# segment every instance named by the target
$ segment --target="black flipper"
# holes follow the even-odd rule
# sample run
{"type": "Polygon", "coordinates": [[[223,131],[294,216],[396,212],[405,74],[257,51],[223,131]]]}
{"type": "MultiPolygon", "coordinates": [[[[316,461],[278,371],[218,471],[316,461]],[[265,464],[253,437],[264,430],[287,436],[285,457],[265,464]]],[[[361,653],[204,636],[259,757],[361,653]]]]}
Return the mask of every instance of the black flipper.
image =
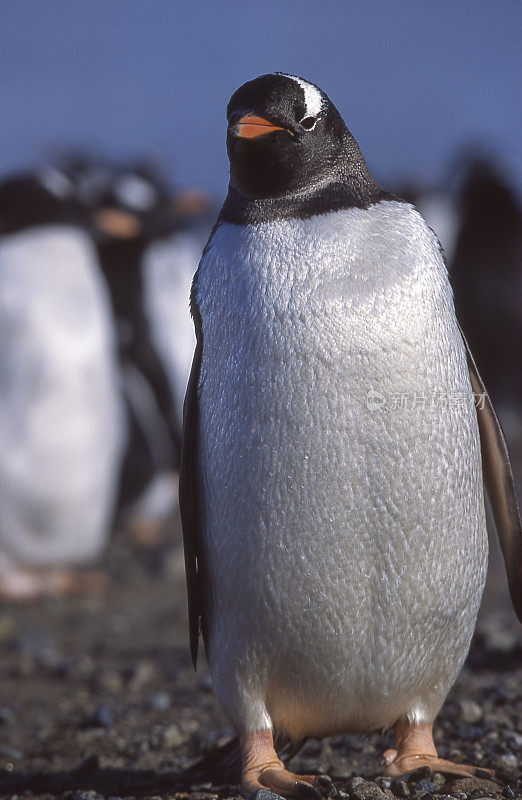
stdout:
{"type": "Polygon", "coordinates": [[[190,650],[194,669],[197,663],[199,637],[204,610],[204,584],[202,570],[201,523],[200,514],[199,449],[198,435],[199,421],[198,386],[201,364],[203,343],[201,321],[195,298],[196,273],[191,294],[191,307],[196,333],[196,346],[183,409],[183,428],[179,492],[179,500],[182,525],[188,602],[190,641],[190,650]]]}
{"type": "Polygon", "coordinates": [[[462,338],[466,347],[468,364],[473,392],[480,397],[480,402],[476,403],[481,445],[483,476],[491,506],[496,529],[505,565],[511,599],[518,618],[522,623],[522,529],[511,463],[503,431],[493,407],[464,334],[461,329],[462,338]]]}

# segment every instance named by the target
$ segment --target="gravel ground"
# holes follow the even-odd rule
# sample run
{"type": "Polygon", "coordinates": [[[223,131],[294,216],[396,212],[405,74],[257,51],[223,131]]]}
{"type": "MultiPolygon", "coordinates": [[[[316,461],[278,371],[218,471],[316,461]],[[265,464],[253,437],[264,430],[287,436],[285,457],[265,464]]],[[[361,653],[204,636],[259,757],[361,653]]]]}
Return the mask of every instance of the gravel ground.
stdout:
{"type": "MultiPolygon", "coordinates": [[[[28,797],[97,800],[101,798],[188,798],[192,800],[222,800],[238,796],[238,787],[191,784],[183,774],[187,766],[218,743],[225,742],[231,732],[215,700],[203,661],[195,675],[188,655],[184,581],[178,520],[170,528],[171,540],[154,552],[136,549],[122,531],[114,537],[104,564],[113,581],[103,598],[48,602],[0,609],[0,798],[28,797]]],[[[487,797],[522,798],[522,638],[519,625],[510,609],[500,558],[494,549],[485,600],[469,658],[438,719],[435,736],[440,756],[496,768],[502,777],[501,786],[481,779],[449,780],[423,772],[392,781],[380,777],[380,754],[392,743],[387,735],[337,737],[322,742],[310,741],[291,764],[296,771],[322,770],[333,776],[344,798],[355,800],[383,800],[394,797],[479,799],[487,797]]]]}

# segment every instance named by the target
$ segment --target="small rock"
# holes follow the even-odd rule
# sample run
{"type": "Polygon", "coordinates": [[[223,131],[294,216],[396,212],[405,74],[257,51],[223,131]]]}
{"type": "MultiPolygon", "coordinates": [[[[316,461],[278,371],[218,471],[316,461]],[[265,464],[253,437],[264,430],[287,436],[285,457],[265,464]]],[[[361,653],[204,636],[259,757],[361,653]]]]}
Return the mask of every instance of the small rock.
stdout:
{"type": "Polygon", "coordinates": [[[502,768],[509,770],[517,768],[518,764],[518,760],[516,756],[508,753],[497,757],[497,761],[501,764],[502,768]]]}
{"type": "Polygon", "coordinates": [[[99,799],[103,800],[103,796],[92,790],[76,790],[72,796],[72,800],[99,800],[99,799]]]}
{"type": "Polygon", "coordinates": [[[96,708],[92,715],[88,718],[84,725],[85,727],[102,728],[108,728],[113,726],[115,721],[114,713],[110,707],[102,704],[96,708]]]}
{"type": "Polygon", "coordinates": [[[516,797],[515,793],[509,784],[503,788],[502,794],[504,798],[507,798],[507,800],[511,800],[516,797]]]}
{"type": "Polygon", "coordinates": [[[463,721],[468,724],[474,724],[478,722],[482,719],[483,713],[482,709],[478,703],[473,700],[464,699],[459,702],[460,715],[463,721]]]}
{"type": "Polygon", "coordinates": [[[394,794],[399,797],[410,797],[410,790],[408,785],[406,781],[403,777],[397,777],[392,780],[391,789],[394,794]]]}
{"type": "Polygon", "coordinates": [[[160,692],[155,694],[151,695],[147,698],[146,703],[147,707],[153,710],[162,711],[166,711],[170,708],[171,704],[170,698],[168,694],[163,692],[160,692]]]}
{"type": "Polygon", "coordinates": [[[266,788],[263,788],[252,794],[247,800],[283,800],[280,796],[274,792],[266,788]]]}
{"type": "Polygon", "coordinates": [[[510,744],[516,748],[522,751],[522,734],[515,732],[510,732],[507,737],[510,744]]]}
{"type": "Polygon", "coordinates": [[[46,667],[52,670],[60,670],[64,665],[64,661],[57,648],[55,641],[49,636],[36,632],[28,632],[19,636],[16,641],[16,647],[22,656],[33,660],[37,665],[46,667]]]}
{"type": "Polygon", "coordinates": [[[120,673],[114,670],[105,670],[100,674],[99,683],[100,687],[104,690],[111,693],[118,693],[123,687],[123,679],[120,673]]]}
{"type": "Polygon", "coordinates": [[[433,793],[437,788],[436,784],[429,778],[423,778],[419,780],[415,786],[415,793],[417,796],[421,796],[425,793],[433,793]]]}
{"type": "Polygon", "coordinates": [[[152,662],[146,661],[142,661],[137,664],[135,668],[128,687],[133,690],[137,690],[152,682],[157,676],[157,671],[155,666],[152,662]]]}
{"type": "Polygon", "coordinates": [[[446,781],[446,779],[444,775],[440,773],[434,773],[432,777],[432,780],[436,787],[436,790],[439,791],[441,787],[445,785],[446,781]]]}
{"type": "Polygon", "coordinates": [[[388,800],[390,794],[382,790],[375,782],[367,780],[357,776],[351,779],[348,783],[348,789],[349,795],[352,800],[388,800]]]}
{"type": "Polygon", "coordinates": [[[467,796],[471,794],[480,792],[482,796],[494,797],[499,796],[501,790],[499,786],[491,780],[474,777],[458,779],[452,782],[448,790],[453,795],[459,792],[467,796]]]}
{"type": "Polygon", "coordinates": [[[172,724],[163,731],[162,738],[162,743],[164,747],[173,748],[179,747],[186,742],[189,738],[187,734],[182,732],[176,724],[172,724]]]}

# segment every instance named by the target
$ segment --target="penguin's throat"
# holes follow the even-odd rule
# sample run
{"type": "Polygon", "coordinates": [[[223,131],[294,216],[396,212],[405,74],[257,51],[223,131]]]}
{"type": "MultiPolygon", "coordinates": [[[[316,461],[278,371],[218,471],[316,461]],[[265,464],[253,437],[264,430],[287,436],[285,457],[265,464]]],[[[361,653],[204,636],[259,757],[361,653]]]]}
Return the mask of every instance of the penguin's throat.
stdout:
{"type": "Polygon", "coordinates": [[[219,220],[235,224],[254,224],[282,219],[304,219],[318,214],[322,214],[349,208],[368,208],[373,204],[392,197],[370,177],[369,181],[363,181],[336,176],[327,180],[320,180],[300,190],[287,191],[280,195],[267,197],[261,197],[249,194],[236,186],[231,178],[228,194],[220,213],[219,220]]]}

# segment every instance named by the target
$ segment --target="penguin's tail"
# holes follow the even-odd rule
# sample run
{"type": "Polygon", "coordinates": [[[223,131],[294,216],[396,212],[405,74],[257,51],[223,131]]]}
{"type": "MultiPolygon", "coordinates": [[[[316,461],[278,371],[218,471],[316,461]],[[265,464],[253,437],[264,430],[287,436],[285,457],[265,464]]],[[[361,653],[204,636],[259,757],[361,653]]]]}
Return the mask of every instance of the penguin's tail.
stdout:
{"type": "MultiPolygon", "coordinates": [[[[241,754],[239,737],[235,736],[222,745],[216,747],[193,764],[185,771],[184,776],[187,780],[194,782],[208,782],[226,785],[238,785],[241,781],[241,754]]],[[[279,757],[285,765],[299,752],[308,739],[304,738],[296,742],[292,742],[288,737],[278,734],[275,739],[275,746],[279,757]]]]}

